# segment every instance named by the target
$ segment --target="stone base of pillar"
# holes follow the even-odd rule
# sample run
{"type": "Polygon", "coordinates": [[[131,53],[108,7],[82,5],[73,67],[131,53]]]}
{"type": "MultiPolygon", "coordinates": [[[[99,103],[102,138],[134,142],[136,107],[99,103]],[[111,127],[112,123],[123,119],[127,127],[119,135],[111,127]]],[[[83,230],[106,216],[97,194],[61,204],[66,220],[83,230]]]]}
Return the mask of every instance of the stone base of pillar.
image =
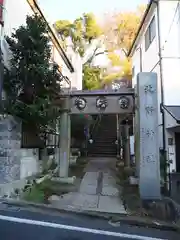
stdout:
{"type": "Polygon", "coordinates": [[[72,177],[67,177],[61,178],[63,177],[52,178],[52,180],[56,182],[70,184],[74,184],[74,183],[76,179],[76,177],[74,176],[72,177]]]}
{"type": "Polygon", "coordinates": [[[78,157],[76,156],[70,156],[70,164],[71,166],[76,164],[77,160],[78,157]]]}
{"type": "Polygon", "coordinates": [[[139,179],[136,177],[130,176],[129,179],[130,184],[133,185],[138,185],[139,183],[139,179]]]}

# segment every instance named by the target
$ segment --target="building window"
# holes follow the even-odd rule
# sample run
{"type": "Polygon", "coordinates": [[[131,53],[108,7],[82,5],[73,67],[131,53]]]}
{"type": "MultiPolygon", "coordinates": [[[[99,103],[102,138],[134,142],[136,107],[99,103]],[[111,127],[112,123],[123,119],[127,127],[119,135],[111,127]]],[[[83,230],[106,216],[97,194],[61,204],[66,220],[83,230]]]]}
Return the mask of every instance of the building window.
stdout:
{"type": "Polygon", "coordinates": [[[154,39],[156,35],[156,27],[155,20],[155,16],[154,16],[151,21],[145,34],[145,50],[147,50],[154,39]]]}
{"type": "Polygon", "coordinates": [[[168,145],[171,146],[173,145],[173,138],[168,138],[168,145]]]}

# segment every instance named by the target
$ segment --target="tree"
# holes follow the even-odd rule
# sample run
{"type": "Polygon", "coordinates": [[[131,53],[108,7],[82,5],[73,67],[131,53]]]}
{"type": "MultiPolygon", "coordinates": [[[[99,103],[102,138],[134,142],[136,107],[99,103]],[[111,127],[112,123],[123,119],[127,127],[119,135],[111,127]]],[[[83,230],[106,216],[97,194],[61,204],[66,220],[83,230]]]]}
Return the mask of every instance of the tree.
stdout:
{"type": "Polygon", "coordinates": [[[134,38],[142,16],[145,6],[139,6],[136,11],[132,12],[121,12],[110,16],[105,16],[102,26],[96,22],[94,15],[90,13],[86,14],[72,22],[65,20],[60,20],[55,23],[56,28],[60,35],[65,39],[70,36],[74,45],[74,50],[78,51],[83,61],[83,84],[85,88],[92,89],[101,88],[104,84],[112,81],[116,78],[126,78],[131,79],[132,73],[131,59],[127,57],[127,53],[130,46],[134,38]],[[94,58],[101,54],[105,54],[106,52],[111,64],[112,71],[105,71],[99,67],[94,67],[93,62],[94,58]],[[90,53],[88,56],[89,49],[91,49],[90,53]]]}
{"type": "Polygon", "coordinates": [[[131,12],[120,12],[108,17],[108,16],[105,17],[104,28],[103,26],[105,36],[106,44],[108,47],[108,49],[112,51],[120,48],[127,52],[130,47],[135,36],[141,20],[143,14],[145,9],[144,5],[138,7],[135,11],[131,12]]]}
{"type": "Polygon", "coordinates": [[[91,13],[87,13],[89,14],[83,14],[83,16],[79,18],[78,18],[73,22],[71,22],[67,20],[60,20],[55,23],[55,27],[61,37],[63,37],[66,42],[66,40],[67,36],[71,38],[73,43],[74,49],[76,51],[79,53],[82,59],[83,65],[83,85],[85,89],[95,89],[100,87],[99,83],[101,74],[101,69],[98,67],[94,67],[92,63],[93,63],[94,58],[99,55],[104,53],[105,52],[101,50],[101,46],[100,39],[102,35],[102,31],[100,27],[96,21],[95,16],[91,13]],[[90,54],[88,54],[89,50],[90,48],[90,54]]]}
{"type": "Polygon", "coordinates": [[[101,78],[101,68],[99,67],[94,67],[90,66],[87,64],[85,64],[83,68],[83,80],[84,78],[83,85],[83,89],[91,90],[98,89],[101,87],[100,76],[101,78]]]}
{"type": "Polygon", "coordinates": [[[109,74],[105,77],[104,81],[106,82],[113,81],[111,80],[115,78],[113,77],[119,78],[124,77],[129,78],[132,74],[132,72],[131,59],[127,57],[127,53],[131,45],[136,33],[140,23],[143,14],[145,9],[144,5],[138,7],[136,11],[132,12],[122,12],[115,14],[111,16],[105,16],[103,28],[104,34],[105,44],[108,50],[108,56],[110,60],[113,67],[118,66],[119,67],[119,71],[115,73],[109,74]]]}
{"type": "MultiPolygon", "coordinates": [[[[95,17],[92,13],[87,13],[89,14],[83,14],[83,16],[73,21],[75,22],[71,22],[67,20],[59,20],[55,23],[55,27],[59,34],[64,38],[71,37],[75,51],[78,51],[81,57],[85,57],[86,51],[88,47],[94,43],[93,41],[100,37],[102,35],[102,31],[100,27],[97,23],[95,17]]],[[[95,52],[92,54],[96,54],[98,52],[98,48],[99,47],[95,46],[95,52]]]]}
{"type": "Polygon", "coordinates": [[[9,45],[12,55],[10,62],[10,68],[5,70],[4,88],[7,96],[4,106],[4,112],[13,115],[20,117],[25,122],[35,126],[44,131],[51,128],[59,115],[58,108],[53,106],[53,101],[61,92],[60,84],[61,78],[58,72],[58,67],[56,64],[50,65],[51,50],[50,48],[49,39],[47,35],[48,32],[46,23],[42,19],[40,16],[35,15],[33,16],[27,16],[26,22],[26,26],[21,26],[14,32],[10,38],[6,36],[6,39],[9,45]]]}

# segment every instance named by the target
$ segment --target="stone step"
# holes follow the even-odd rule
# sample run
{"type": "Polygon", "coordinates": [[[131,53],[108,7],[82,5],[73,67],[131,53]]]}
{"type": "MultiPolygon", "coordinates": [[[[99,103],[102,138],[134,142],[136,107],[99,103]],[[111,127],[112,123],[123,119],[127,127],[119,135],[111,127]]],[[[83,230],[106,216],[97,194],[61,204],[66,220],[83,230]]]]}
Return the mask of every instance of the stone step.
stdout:
{"type": "Polygon", "coordinates": [[[104,148],[100,147],[102,148],[96,148],[88,149],[89,152],[103,152],[112,153],[117,152],[117,149],[104,148]]]}
{"type": "Polygon", "coordinates": [[[88,154],[89,157],[115,157],[118,155],[116,154],[104,154],[100,153],[102,154],[98,153],[93,153],[95,154],[88,154]]]}
{"type": "Polygon", "coordinates": [[[92,148],[95,147],[106,147],[109,148],[107,147],[112,148],[116,148],[116,146],[115,142],[95,142],[89,146],[92,146],[92,148]]]}

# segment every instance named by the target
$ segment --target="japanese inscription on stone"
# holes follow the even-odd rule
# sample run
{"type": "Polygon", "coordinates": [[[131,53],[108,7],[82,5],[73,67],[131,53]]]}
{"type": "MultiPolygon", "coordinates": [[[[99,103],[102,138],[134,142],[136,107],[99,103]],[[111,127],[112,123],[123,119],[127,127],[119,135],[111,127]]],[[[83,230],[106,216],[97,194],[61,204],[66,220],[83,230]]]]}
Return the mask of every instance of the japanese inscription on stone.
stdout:
{"type": "Polygon", "coordinates": [[[159,157],[159,152],[158,129],[158,111],[157,88],[157,77],[155,73],[139,73],[137,81],[137,86],[139,109],[138,107],[139,112],[138,117],[139,125],[137,126],[139,129],[139,139],[136,140],[140,143],[136,145],[139,147],[139,162],[139,174],[140,194],[142,199],[160,199],[160,180],[159,157]]]}

